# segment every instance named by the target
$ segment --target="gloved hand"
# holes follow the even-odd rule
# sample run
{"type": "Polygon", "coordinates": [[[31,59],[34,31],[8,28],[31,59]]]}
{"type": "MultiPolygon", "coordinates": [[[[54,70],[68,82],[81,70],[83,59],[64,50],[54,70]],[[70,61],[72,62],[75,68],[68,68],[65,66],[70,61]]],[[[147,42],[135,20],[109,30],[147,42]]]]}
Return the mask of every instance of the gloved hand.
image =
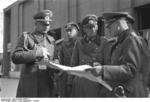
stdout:
{"type": "Polygon", "coordinates": [[[50,55],[47,49],[43,47],[39,47],[38,49],[37,47],[36,54],[37,59],[39,57],[44,59],[48,59],[50,55]]]}

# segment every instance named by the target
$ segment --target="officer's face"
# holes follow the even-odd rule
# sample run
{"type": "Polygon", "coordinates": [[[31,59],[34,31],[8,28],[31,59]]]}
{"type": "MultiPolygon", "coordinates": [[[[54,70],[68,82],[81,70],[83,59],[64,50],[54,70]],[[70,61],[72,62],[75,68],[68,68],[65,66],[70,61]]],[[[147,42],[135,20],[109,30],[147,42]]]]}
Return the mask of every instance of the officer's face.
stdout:
{"type": "Polygon", "coordinates": [[[106,28],[108,32],[108,36],[107,34],[108,38],[111,38],[117,36],[118,32],[118,24],[116,20],[115,22],[114,22],[107,24],[106,25],[105,29],[106,28]]]}
{"type": "Polygon", "coordinates": [[[36,22],[36,28],[39,32],[43,33],[47,33],[50,29],[50,24],[47,24],[43,22],[36,22]]]}
{"type": "Polygon", "coordinates": [[[78,32],[79,31],[75,28],[77,27],[73,27],[67,30],[66,31],[68,35],[68,38],[73,38],[77,36],[78,32]]]}
{"type": "Polygon", "coordinates": [[[83,28],[83,32],[89,37],[95,36],[97,34],[98,26],[96,22],[94,25],[88,25],[84,27],[83,28]]]}

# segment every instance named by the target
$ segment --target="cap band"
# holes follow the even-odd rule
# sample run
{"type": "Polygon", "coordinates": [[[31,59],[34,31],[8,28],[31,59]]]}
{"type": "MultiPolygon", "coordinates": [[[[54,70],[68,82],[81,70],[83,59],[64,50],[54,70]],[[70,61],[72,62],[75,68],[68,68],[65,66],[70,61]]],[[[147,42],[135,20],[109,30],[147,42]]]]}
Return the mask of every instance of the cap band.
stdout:
{"type": "Polygon", "coordinates": [[[43,19],[36,19],[36,21],[53,21],[51,19],[47,20],[43,19]]]}

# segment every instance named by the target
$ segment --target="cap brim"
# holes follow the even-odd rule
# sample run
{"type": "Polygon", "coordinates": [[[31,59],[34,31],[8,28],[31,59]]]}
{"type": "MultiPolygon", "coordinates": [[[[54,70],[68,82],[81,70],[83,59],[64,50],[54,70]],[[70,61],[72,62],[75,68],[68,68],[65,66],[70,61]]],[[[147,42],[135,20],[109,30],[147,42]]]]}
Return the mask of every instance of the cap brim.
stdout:
{"type": "Polygon", "coordinates": [[[112,23],[116,21],[117,20],[119,19],[111,19],[109,20],[105,20],[105,23],[112,23]]]}
{"type": "Polygon", "coordinates": [[[126,18],[130,23],[134,24],[135,20],[133,17],[128,17],[126,18]]]}
{"type": "Polygon", "coordinates": [[[40,21],[51,22],[53,20],[51,19],[47,20],[41,19],[36,19],[36,21],[40,21]]]}
{"type": "Polygon", "coordinates": [[[83,27],[94,27],[96,25],[92,24],[85,24],[87,25],[83,25],[83,27]]]}
{"type": "Polygon", "coordinates": [[[72,27],[69,27],[65,28],[65,30],[69,30],[73,28],[72,27]]]}
{"type": "Polygon", "coordinates": [[[42,23],[46,25],[50,25],[50,21],[41,21],[42,23]]]}

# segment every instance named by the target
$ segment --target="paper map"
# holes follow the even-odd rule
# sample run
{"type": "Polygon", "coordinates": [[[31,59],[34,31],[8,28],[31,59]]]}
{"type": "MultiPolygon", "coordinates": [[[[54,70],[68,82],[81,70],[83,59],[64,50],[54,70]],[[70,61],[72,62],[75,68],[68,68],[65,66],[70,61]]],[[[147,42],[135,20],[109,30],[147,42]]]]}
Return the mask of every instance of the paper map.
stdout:
{"type": "Polygon", "coordinates": [[[112,91],[112,87],[104,81],[102,80],[101,76],[97,77],[92,74],[91,72],[86,71],[84,70],[90,69],[94,68],[93,67],[89,65],[83,65],[72,67],[62,65],[51,62],[45,62],[41,63],[38,64],[40,64],[44,65],[42,64],[49,66],[47,67],[53,68],[59,70],[65,71],[72,75],[75,75],[76,76],[85,78],[91,81],[97,82],[104,86],[105,87],[109,90],[112,91]]]}

